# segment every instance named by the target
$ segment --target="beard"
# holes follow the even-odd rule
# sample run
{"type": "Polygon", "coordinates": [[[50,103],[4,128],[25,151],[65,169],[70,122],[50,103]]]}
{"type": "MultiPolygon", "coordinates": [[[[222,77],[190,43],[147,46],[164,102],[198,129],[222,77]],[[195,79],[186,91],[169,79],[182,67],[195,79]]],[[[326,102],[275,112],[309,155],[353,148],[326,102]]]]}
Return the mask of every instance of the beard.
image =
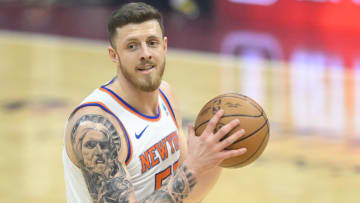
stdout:
{"type": "Polygon", "coordinates": [[[120,66],[120,70],[123,75],[128,82],[136,88],[146,92],[152,92],[159,88],[160,84],[161,84],[162,78],[164,71],[166,62],[165,57],[163,61],[159,66],[156,66],[152,73],[144,76],[140,78],[141,77],[136,77],[136,74],[134,74],[128,71],[129,69],[122,64],[120,59],[119,62],[120,66]]]}

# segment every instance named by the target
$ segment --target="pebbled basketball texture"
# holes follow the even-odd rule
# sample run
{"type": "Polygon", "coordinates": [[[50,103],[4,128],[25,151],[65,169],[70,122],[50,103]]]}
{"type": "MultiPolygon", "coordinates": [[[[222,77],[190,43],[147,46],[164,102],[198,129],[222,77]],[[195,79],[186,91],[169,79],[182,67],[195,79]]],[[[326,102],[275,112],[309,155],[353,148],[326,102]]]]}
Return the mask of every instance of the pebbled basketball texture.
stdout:
{"type": "Polygon", "coordinates": [[[240,156],[227,159],[220,163],[220,167],[235,168],[246,166],[256,160],[263,152],[269,140],[269,123],[266,114],[261,106],[251,98],[241,94],[233,93],[228,93],[226,94],[222,94],[212,99],[202,108],[197,116],[195,123],[195,132],[197,136],[200,136],[206,127],[209,121],[218,110],[223,109],[224,113],[215,128],[215,132],[234,119],[238,119],[241,123],[223,138],[223,139],[235,132],[241,129],[245,129],[245,134],[226,149],[227,150],[234,149],[238,149],[243,147],[247,147],[247,152],[240,156]]]}

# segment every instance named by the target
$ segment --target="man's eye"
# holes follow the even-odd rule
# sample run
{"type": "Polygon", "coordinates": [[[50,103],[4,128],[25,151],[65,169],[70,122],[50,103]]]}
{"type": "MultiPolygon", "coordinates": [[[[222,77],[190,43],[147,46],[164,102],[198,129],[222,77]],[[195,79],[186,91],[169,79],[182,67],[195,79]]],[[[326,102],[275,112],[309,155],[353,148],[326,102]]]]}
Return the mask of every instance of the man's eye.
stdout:
{"type": "Polygon", "coordinates": [[[136,47],[136,45],[134,44],[129,44],[128,47],[128,49],[135,49],[136,47]]]}
{"type": "Polygon", "coordinates": [[[149,44],[151,46],[155,46],[159,43],[156,41],[150,41],[149,44]]]}
{"type": "Polygon", "coordinates": [[[97,142],[95,141],[88,141],[85,145],[86,148],[92,149],[96,147],[97,142]]]}

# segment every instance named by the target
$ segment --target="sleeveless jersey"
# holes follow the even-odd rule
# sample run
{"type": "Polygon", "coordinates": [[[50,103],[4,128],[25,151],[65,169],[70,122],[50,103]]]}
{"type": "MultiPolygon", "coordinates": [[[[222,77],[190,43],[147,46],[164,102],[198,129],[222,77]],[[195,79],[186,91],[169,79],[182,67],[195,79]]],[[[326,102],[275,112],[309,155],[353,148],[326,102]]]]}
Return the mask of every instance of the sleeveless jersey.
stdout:
{"type": "MultiPolygon", "coordinates": [[[[180,156],[180,151],[176,120],[174,113],[169,101],[164,93],[159,89],[158,115],[154,116],[148,116],[141,113],[130,105],[114,92],[106,87],[114,81],[114,79],[107,84],[95,90],[74,110],[73,114],[81,108],[88,106],[96,106],[101,108],[113,116],[119,123],[125,135],[128,147],[128,152],[125,162],[127,169],[130,174],[132,183],[135,189],[135,195],[137,200],[142,200],[160,187],[173,174],[177,167],[180,156]]],[[[83,203],[92,202],[85,180],[79,168],[73,164],[64,150],[63,156],[65,179],[68,203],[79,202],[83,203]]]]}

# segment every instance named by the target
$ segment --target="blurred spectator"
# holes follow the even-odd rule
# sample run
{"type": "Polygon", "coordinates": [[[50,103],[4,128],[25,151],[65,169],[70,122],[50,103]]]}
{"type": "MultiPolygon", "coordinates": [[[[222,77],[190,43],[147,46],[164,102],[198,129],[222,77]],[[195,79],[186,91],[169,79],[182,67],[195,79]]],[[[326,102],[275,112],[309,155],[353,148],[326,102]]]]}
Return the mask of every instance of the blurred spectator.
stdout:
{"type": "Polygon", "coordinates": [[[206,17],[211,17],[212,15],[213,1],[211,0],[169,0],[170,2],[171,7],[175,10],[181,13],[190,18],[194,19],[201,16],[206,17]]]}
{"type": "Polygon", "coordinates": [[[170,0],[170,4],[173,9],[191,18],[195,18],[199,17],[200,13],[197,3],[193,0],[170,0]]]}
{"type": "Polygon", "coordinates": [[[0,3],[19,3],[29,5],[49,5],[53,4],[62,5],[76,5],[99,6],[119,6],[125,3],[132,2],[144,2],[153,6],[163,11],[168,11],[173,10],[184,15],[185,16],[191,19],[195,19],[201,16],[204,17],[211,17],[212,15],[213,4],[213,0],[0,0],[0,3]]]}

